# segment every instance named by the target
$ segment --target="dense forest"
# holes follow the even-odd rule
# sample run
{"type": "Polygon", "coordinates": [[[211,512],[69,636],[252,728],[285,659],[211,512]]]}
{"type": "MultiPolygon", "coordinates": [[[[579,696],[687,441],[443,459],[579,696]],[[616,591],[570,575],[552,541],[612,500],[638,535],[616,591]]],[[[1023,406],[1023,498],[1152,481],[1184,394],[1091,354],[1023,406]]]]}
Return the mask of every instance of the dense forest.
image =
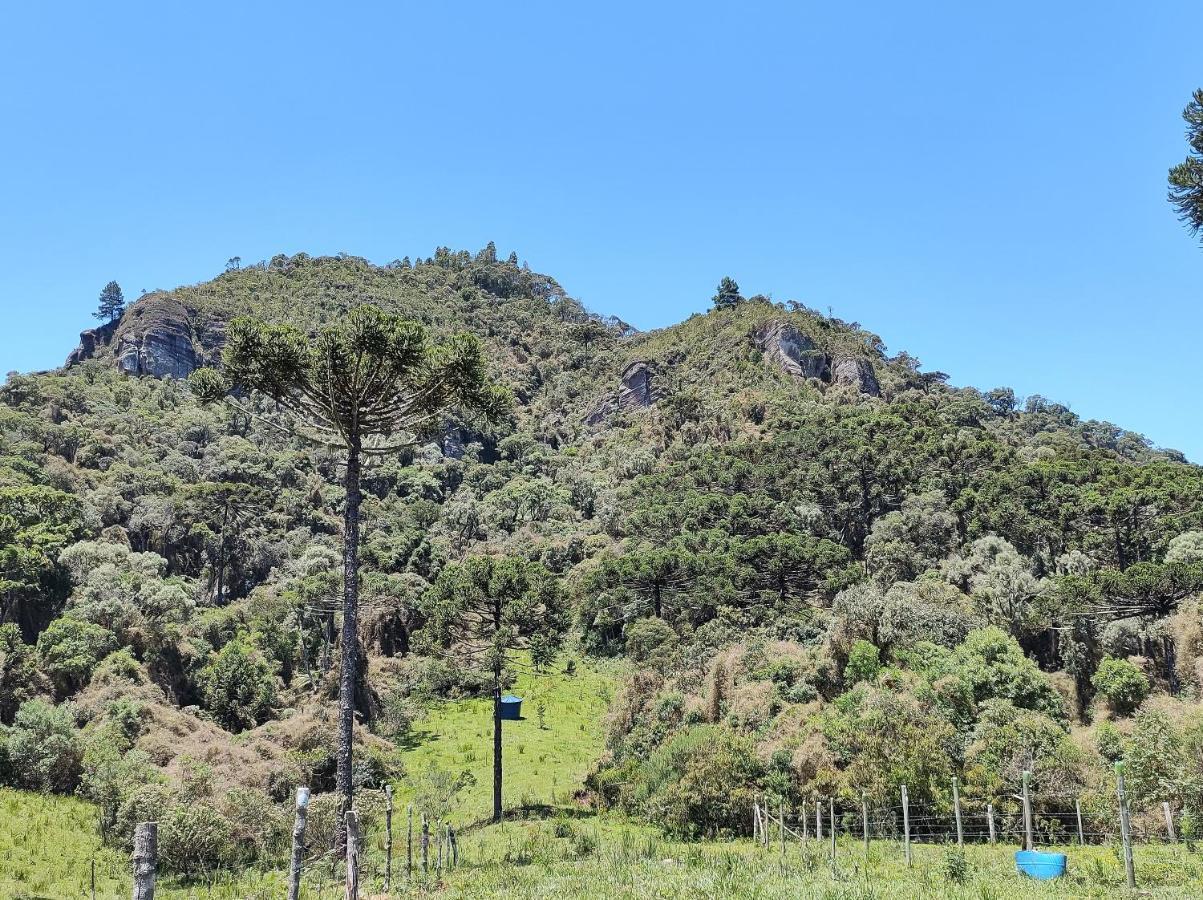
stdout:
{"type": "Polygon", "coordinates": [[[126,305],[115,283],[104,288],[99,319],[61,371],[8,376],[0,408],[0,784],[79,795],[98,804],[107,841],[128,846],[134,822],[157,818],[164,863],[182,871],[274,854],[288,831],[288,799],[299,783],[315,788],[314,834],[333,834],[343,587],[344,454],[286,428],[278,401],[251,390],[226,403],[202,403],[195,372],[219,371],[232,324],[245,315],[310,333],[367,305],[421,325],[434,338],[467,331],[480,339],[489,379],[513,396],[504,414],[483,420],[453,405],[417,441],[364,461],[354,785],[368,788],[403,776],[396,752],[429,702],[489,693],[495,660],[462,651],[501,638],[464,632],[471,601],[510,591],[517,605],[538,593],[547,621],[514,626],[501,678],[521,664],[555,666],[563,642],[626,673],[608,723],[608,748],[585,788],[587,797],[688,837],[743,832],[750,796],[889,796],[904,782],[918,802],[946,804],[953,775],[969,798],[1009,798],[1028,768],[1039,790],[1103,796],[1112,762],[1125,760],[1137,811],[1172,803],[1188,836],[1200,834],[1203,812],[1203,469],[1133,433],[1038,396],[956,386],[856,323],[752,295],[723,278],[708,312],[648,334],[584,308],[556,283],[490,246],[475,254],[440,248],[432,257],[378,267],[356,257],[279,256],[126,305]]]}

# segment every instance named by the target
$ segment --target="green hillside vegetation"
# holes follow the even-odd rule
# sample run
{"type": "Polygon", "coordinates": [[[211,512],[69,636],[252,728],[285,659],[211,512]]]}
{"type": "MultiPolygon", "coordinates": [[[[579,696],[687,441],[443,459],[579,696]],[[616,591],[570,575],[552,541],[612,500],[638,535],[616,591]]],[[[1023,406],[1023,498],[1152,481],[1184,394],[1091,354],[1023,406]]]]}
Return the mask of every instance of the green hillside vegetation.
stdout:
{"type": "Polygon", "coordinates": [[[241,411],[201,404],[183,380],[124,376],[117,364],[153,351],[216,366],[227,325],[242,313],[311,330],[364,303],[405,316],[441,335],[467,330],[481,337],[492,378],[512,389],[513,413],[486,427],[452,409],[430,438],[370,464],[364,474],[360,639],[366,652],[354,781],[366,807],[388,782],[408,801],[435,763],[444,781],[472,772],[449,811],[461,826],[477,819],[488,794],[490,672],[461,653],[466,643],[436,632],[451,577],[489,556],[540,574],[569,605],[576,675],[542,645],[529,647],[550,674],[534,678],[511,665],[506,687],[547,697],[547,719],[569,730],[540,733],[533,706],[507,736],[507,805],[554,801],[628,817],[673,840],[731,839],[750,830],[750,797],[891,801],[905,782],[916,802],[946,812],[954,775],[970,804],[994,803],[1010,818],[1022,770],[1029,768],[1049,841],[1065,838],[1051,798],[1079,797],[1098,830],[1109,824],[1113,762],[1126,762],[1138,826],[1152,835],[1167,801],[1183,836],[1198,837],[1203,808],[1203,620],[1203,469],[1135,434],[1040,397],[956,387],[858,325],[724,286],[711,312],[645,335],[587,311],[554,281],[489,248],[378,267],[358,258],[276,257],[195,286],[148,294],[92,335],[92,349],[58,372],[10,376],[0,392],[0,784],[91,801],[105,847],[128,850],[134,822],[158,819],[165,871],[180,875],[279,863],[298,784],[315,789],[314,841],[332,832],[341,606],[342,456],[284,433],[277,405],[255,393],[240,396],[241,411]],[[599,670],[620,679],[601,731],[604,685],[599,670]]]}

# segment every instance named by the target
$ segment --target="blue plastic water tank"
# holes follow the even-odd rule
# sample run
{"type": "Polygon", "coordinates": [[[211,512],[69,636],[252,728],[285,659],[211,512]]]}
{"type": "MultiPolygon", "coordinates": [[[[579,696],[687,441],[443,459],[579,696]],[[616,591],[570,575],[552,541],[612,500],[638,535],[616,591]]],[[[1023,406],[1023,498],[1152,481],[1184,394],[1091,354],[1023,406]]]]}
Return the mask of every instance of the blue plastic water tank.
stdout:
{"type": "Polygon", "coordinates": [[[1015,853],[1016,868],[1022,873],[1039,880],[1049,880],[1065,875],[1068,857],[1064,854],[1022,850],[1015,853]]]}
{"type": "Polygon", "coordinates": [[[500,703],[500,717],[504,720],[522,720],[521,710],[522,698],[511,695],[506,695],[501,698],[500,703]]]}

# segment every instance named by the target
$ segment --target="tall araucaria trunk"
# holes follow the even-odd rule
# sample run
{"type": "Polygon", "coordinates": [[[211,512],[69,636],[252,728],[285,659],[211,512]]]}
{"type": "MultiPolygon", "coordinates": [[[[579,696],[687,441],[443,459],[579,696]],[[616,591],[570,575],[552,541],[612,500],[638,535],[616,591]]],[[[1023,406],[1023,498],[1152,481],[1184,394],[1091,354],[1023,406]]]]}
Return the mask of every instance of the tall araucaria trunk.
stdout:
{"type": "Polygon", "coordinates": [[[361,468],[361,447],[354,442],[348,449],[345,482],[346,497],[344,515],[344,584],[340,674],[336,789],[340,799],[335,848],[341,853],[346,847],[346,813],[353,805],[352,767],[353,763],[353,741],[356,701],[356,682],[359,670],[358,607],[358,559],[361,494],[360,486],[361,468]]]}

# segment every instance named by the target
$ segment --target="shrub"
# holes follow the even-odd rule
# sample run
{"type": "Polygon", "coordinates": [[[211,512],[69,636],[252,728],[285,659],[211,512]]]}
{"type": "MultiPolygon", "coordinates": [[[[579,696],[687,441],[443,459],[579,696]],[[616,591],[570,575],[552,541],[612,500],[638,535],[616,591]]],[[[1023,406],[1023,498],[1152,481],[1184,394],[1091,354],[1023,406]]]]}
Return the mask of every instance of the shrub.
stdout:
{"type": "Polygon", "coordinates": [[[1092,684],[1099,696],[1106,700],[1115,712],[1122,715],[1131,714],[1149,694],[1151,687],[1148,677],[1134,664],[1125,659],[1105,657],[1092,678],[1092,684]]]}
{"type": "Polygon", "coordinates": [[[159,819],[159,856],[162,863],[169,870],[187,875],[209,871],[231,864],[235,856],[231,824],[217,809],[205,803],[177,802],[169,806],[164,816],[159,819]]]}
{"type": "Polygon", "coordinates": [[[205,706],[225,728],[236,732],[251,728],[267,720],[276,699],[276,678],[272,665],[245,639],[235,639],[226,644],[197,675],[197,683],[205,706]]]}
{"type": "Polygon", "coordinates": [[[38,637],[37,649],[42,665],[42,669],[53,681],[61,696],[67,696],[86,686],[99,662],[118,647],[115,635],[105,627],[67,616],[56,620],[38,637]]]}
{"type": "Polygon", "coordinates": [[[677,635],[670,625],[661,618],[649,617],[636,620],[627,625],[624,630],[625,644],[628,656],[638,663],[662,661],[677,645],[677,635]]]}
{"type": "Polygon", "coordinates": [[[16,785],[27,789],[68,793],[74,790],[79,781],[83,751],[78,731],[75,726],[73,710],[69,704],[54,706],[41,700],[32,700],[22,704],[8,733],[6,754],[10,776],[16,785]]]}
{"type": "Polygon", "coordinates": [[[874,681],[881,669],[880,652],[875,645],[865,640],[856,640],[850,649],[844,675],[846,683],[850,685],[863,681],[874,681]]]}

